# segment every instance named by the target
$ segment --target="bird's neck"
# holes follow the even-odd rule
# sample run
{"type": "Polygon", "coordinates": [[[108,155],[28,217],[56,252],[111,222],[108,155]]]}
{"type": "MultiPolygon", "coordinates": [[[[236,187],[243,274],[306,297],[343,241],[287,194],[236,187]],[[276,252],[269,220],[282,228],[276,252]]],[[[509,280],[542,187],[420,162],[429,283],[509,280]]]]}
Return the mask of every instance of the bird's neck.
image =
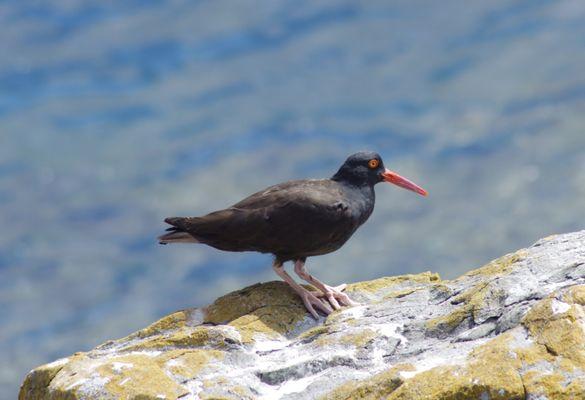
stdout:
{"type": "Polygon", "coordinates": [[[330,178],[331,180],[351,186],[355,186],[357,188],[367,187],[371,186],[368,181],[361,176],[349,173],[342,168],[338,172],[330,178]]]}
{"type": "Polygon", "coordinates": [[[354,185],[342,180],[337,182],[343,194],[343,198],[350,204],[351,204],[350,211],[358,226],[364,223],[369,217],[374,209],[375,201],[375,193],[373,185],[354,185]]]}
{"type": "Polygon", "coordinates": [[[375,199],[375,195],[374,186],[363,182],[357,183],[351,180],[343,179],[336,179],[336,175],[330,179],[337,183],[342,189],[343,193],[353,198],[361,198],[365,200],[369,204],[373,205],[375,199]]]}

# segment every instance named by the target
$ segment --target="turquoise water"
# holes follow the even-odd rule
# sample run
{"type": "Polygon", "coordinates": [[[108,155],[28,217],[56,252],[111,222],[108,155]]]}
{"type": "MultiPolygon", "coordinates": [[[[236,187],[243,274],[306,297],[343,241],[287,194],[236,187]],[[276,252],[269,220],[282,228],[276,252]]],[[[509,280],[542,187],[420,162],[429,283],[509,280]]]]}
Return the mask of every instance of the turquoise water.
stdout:
{"type": "Polygon", "coordinates": [[[389,186],[377,188],[377,207],[369,222],[339,252],[308,260],[311,272],[329,283],[370,279],[386,275],[434,270],[448,279],[546,235],[584,228],[585,206],[585,5],[578,1],[492,1],[488,2],[356,1],[178,1],[72,2],[61,0],[49,2],[0,1],[0,222],[0,366],[0,397],[13,398],[25,373],[32,367],[131,332],[176,309],[206,304],[223,293],[255,282],[275,279],[268,255],[230,254],[195,246],[158,246],[154,238],[162,231],[165,216],[201,214],[229,205],[268,185],[290,179],[331,176],[349,153],[366,148],[380,152],[388,166],[430,190],[426,199],[389,186]]]}

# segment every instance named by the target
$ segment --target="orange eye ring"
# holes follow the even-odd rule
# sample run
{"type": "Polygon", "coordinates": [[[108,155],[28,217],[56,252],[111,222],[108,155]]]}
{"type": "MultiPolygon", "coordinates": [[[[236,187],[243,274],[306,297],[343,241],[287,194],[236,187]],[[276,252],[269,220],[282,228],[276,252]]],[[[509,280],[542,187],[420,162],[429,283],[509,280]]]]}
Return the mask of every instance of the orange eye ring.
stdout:
{"type": "Polygon", "coordinates": [[[379,165],[379,160],[375,159],[370,159],[368,163],[368,167],[371,169],[374,169],[378,167],[379,165]]]}

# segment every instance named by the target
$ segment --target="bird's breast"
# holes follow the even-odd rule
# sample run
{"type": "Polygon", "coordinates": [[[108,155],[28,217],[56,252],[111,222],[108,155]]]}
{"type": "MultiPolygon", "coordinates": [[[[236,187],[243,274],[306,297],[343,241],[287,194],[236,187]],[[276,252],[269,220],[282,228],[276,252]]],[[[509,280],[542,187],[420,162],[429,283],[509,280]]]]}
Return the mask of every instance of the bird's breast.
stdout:
{"type": "Polygon", "coordinates": [[[372,188],[366,187],[361,188],[351,188],[344,193],[344,202],[347,206],[346,213],[356,222],[358,226],[364,223],[369,217],[373,211],[375,202],[375,195],[372,188]]]}

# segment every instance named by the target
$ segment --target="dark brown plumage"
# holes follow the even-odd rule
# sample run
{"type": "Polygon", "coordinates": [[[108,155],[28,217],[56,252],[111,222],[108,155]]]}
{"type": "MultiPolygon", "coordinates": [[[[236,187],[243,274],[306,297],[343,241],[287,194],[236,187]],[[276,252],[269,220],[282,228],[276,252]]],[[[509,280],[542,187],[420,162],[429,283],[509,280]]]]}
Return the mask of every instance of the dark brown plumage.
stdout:
{"type": "Polygon", "coordinates": [[[383,162],[377,153],[361,152],[350,156],[331,179],[290,181],[273,186],[254,194],[226,209],[213,212],[201,217],[172,217],[164,220],[173,227],[167,229],[168,233],[159,237],[160,243],[202,243],[224,251],[253,251],[275,254],[275,271],[298,292],[310,312],[317,317],[313,304],[327,314],[331,311],[330,307],[291,279],[281,265],[286,261],[294,261],[297,274],[321,290],[335,309],[339,307],[338,300],[344,305],[355,304],[345,294],[320,282],[306,272],[304,262],[307,257],[325,254],[339,249],[368,218],[373,211],[375,200],[374,185],[379,182],[387,181],[425,195],[425,191],[411,182],[384,168],[383,162]]]}

